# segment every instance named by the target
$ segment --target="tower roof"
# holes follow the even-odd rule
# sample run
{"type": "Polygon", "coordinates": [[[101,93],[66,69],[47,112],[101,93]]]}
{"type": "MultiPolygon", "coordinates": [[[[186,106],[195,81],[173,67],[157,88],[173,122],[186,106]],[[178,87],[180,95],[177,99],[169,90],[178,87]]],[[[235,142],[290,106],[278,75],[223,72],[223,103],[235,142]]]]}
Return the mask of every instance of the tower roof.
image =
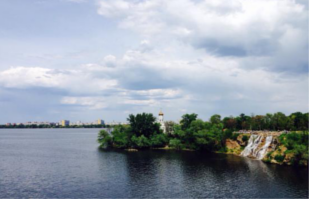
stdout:
{"type": "Polygon", "coordinates": [[[159,115],[161,115],[159,116],[164,115],[162,111],[160,110],[159,115]]]}

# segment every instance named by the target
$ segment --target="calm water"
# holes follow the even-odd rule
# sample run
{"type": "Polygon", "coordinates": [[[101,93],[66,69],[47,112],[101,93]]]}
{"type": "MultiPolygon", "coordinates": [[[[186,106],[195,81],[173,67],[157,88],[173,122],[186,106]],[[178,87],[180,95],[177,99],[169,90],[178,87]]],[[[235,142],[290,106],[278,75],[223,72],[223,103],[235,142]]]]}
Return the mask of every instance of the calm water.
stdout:
{"type": "Polygon", "coordinates": [[[25,129],[19,129],[10,130],[0,129],[0,198],[309,198],[309,181],[308,168],[298,168],[274,165],[231,155],[209,154],[195,152],[151,151],[130,152],[116,151],[105,152],[97,149],[96,139],[98,129],[64,129],[60,130],[46,129],[37,129],[33,130],[25,129]]]}

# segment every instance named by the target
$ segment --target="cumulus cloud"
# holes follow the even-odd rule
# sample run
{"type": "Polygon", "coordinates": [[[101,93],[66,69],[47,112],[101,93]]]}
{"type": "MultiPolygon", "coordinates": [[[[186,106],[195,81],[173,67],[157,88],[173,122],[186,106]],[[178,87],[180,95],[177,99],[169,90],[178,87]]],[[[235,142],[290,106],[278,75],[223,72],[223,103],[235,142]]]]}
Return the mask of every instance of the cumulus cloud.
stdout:
{"type": "Polygon", "coordinates": [[[277,71],[305,71],[308,64],[307,56],[308,52],[308,15],[307,6],[291,0],[255,0],[251,1],[243,0],[236,1],[214,0],[197,1],[187,0],[173,0],[169,1],[159,0],[131,1],[119,0],[108,0],[99,2],[98,13],[106,17],[113,18],[117,20],[121,28],[129,29],[134,31],[146,38],[155,40],[157,42],[167,42],[173,40],[178,40],[182,42],[188,43],[196,48],[200,48],[211,54],[218,56],[249,57],[260,57],[261,61],[259,64],[250,66],[246,65],[245,68],[259,67],[277,71]]]}
{"type": "Polygon", "coordinates": [[[94,78],[92,74],[82,70],[71,70],[73,69],[61,70],[53,69],[38,67],[27,67],[20,66],[16,67],[12,67],[6,70],[0,71],[0,85],[6,88],[27,88],[36,87],[57,88],[67,90],[73,93],[81,94],[90,93],[95,94],[113,87],[117,84],[117,80],[111,79],[105,79],[104,77],[98,78],[94,78]]]}
{"type": "Polygon", "coordinates": [[[236,1],[216,0],[105,0],[99,0],[97,13],[107,20],[118,25],[119,34],[122,35],[124,29],[131,31],[139,38],[140,42],[133,41],[130,47],[119,47],[122,53],[115,54],[108,51],[97,60],[79,65],[63,67],[62,69],[44,66],[35,67],[23,66],[14,66],[0,71],[0,95],[0,101],[6,102],[17,97],[9,91],[24,91],[25,99],[38,98],[44,106],[44,98],[39,94],[48,93],[48,112],[61,113],[65,111],[73,116],[87,113],[90,117],[95,113],[109,113],[109,119],[124,120],[129,113],[146,112],[156,113],[162,107],[168,118],[176,120],[185,112],[195,112],[205,119],[216,113],[228,116],[243,113],[263,114],[280,111],[287,113],[308,110],[308,4],[290,0],[240,0],[236,1]]]}

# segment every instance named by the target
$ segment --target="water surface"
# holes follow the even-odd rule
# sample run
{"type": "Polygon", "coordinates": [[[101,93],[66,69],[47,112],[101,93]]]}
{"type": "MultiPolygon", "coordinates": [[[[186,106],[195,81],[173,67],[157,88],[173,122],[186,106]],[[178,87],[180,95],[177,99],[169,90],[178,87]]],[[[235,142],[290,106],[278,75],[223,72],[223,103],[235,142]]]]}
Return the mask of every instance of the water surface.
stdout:
{"type": "Polygon", "coordinates": [[[116,151],[102,151],[97,148],[96,138],[99,129],[0,129],[0,198],[309,198],[309,172],[307,167],[299,168],[269,164],[247,158],[222,154],[209,154],[198,152],[186,152],[154,150],[134,152],[116,151]]]}

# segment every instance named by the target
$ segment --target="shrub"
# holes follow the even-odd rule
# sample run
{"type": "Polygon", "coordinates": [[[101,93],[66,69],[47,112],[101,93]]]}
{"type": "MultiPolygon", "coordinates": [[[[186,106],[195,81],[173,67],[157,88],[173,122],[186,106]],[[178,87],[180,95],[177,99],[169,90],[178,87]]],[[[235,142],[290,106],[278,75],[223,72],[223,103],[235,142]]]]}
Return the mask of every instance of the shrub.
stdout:
{"type": "Polygon", "coordinates": [[[233,133],[231,137],[232,140],[237,140],[237,138],[239,135],[240,134],[234,133],[233,133]]]}
{"type": "Polygon", "coordinates": [[[265,160],[265,162],[270,163],[271,163],[271,159],[269,158],[265,160]]]}
{"type": "Polygon", "coordinates": [[[180,150],[184,148],[184,146],[181,141],[182,140],[176,139],[171,139],[169,142],[169,146],[176,149],[180,150]]]}
{"type": "Polygon", "coordinates": [[[108,132],[104,130],[101,130],[98,135],[98,139],[97,140],[100,145],[100,148],[107,148],[111,146],[112,142],[112,138],[108,132]]]}
{"type": "Polygon", "coordinates": [[[133,144],[134,147],[139,148],[146,148],[151,146],[151,143],[149,139],[143,135],[142,135],[138,137],[134,135],[135,136],[132,136],[131,140],[133,144]]]}
{"type": "Polygon", "coordinates": [[[271,158],[271,156],[274,151],[272,151],[268,153],[267,156],[269,158],[271,158]]]}
{"type": "Polygon", "coordinates": [[[276,161],[279,162],[283,162],[283,161],[285,157],[282,155],[276,155],[275,158],[276,161]]]}
{"type": "Polygon", "coordinates": [[[127,148],[129,145],[129,139],[128,134],[126,130],[123,130],[123,127],[117,127],[112,131],[113,139],[113,146],[117,148],[127,148]]]}
{"type": "Polygon", "coordinates": [[[168,138],[167,140],[167,135],[163,134],[155,134],[151,136],[150,141],[152,146],[155,147],[161,147],[166,145],[168,138]]]}
{"type": "Polygon", "coordinates": [[[245,142],[247,142],[249,138],[249,136],[245,135],[242,137],[242,141],[245,142]]]}

